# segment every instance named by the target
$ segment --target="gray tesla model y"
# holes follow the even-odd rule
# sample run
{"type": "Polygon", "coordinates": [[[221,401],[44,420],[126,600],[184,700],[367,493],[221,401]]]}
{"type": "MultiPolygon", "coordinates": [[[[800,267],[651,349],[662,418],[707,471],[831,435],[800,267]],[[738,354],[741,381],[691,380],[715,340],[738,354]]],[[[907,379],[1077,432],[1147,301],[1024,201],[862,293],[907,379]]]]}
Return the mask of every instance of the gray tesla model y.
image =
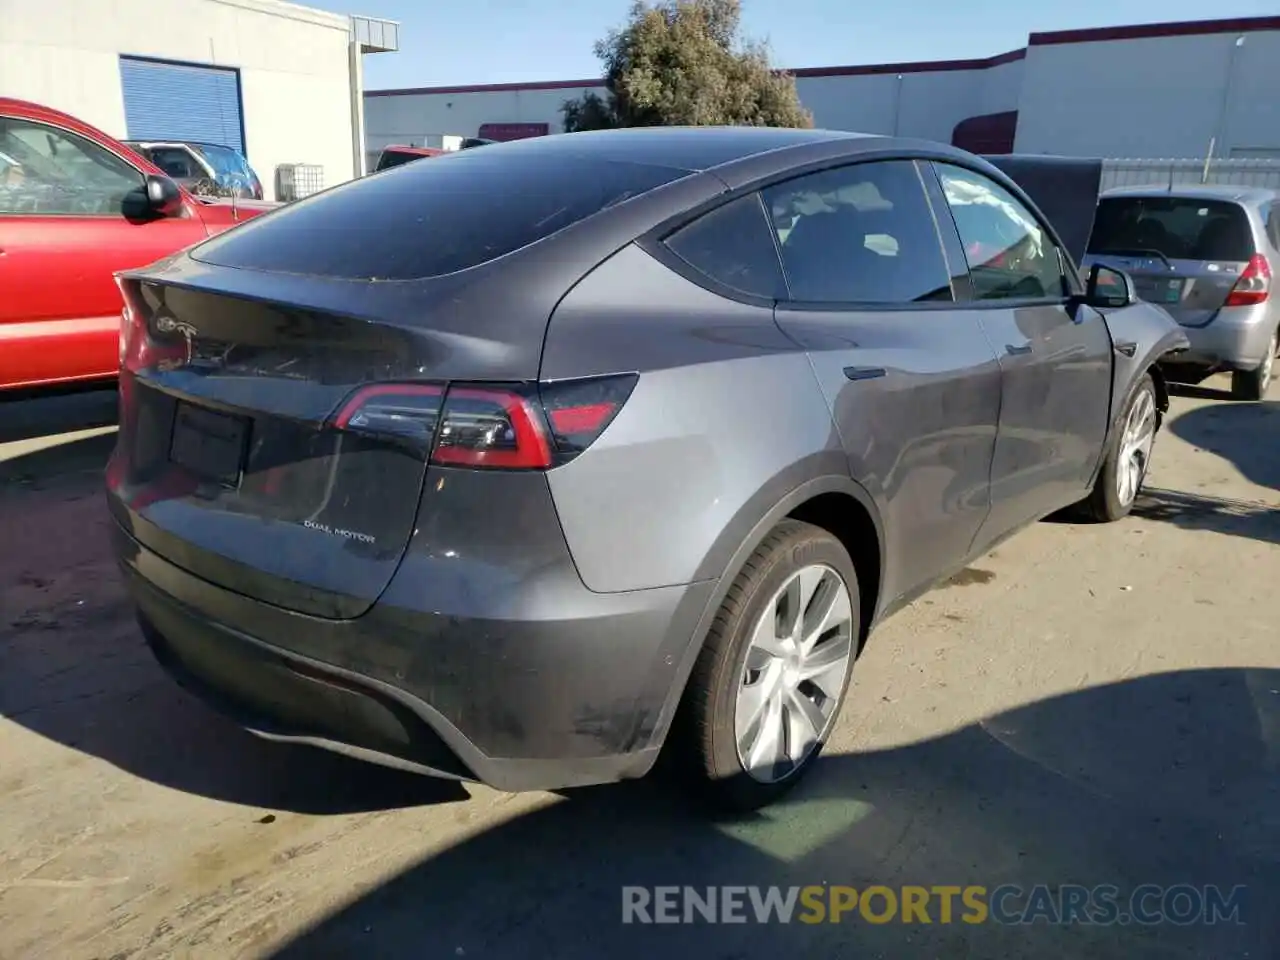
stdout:
{"type": "Polygon", "coordinates": [[[502,789],[556,788],[642,776],[663,749],[714,796],[745,808],[772,800],[811,767],[836,720],[859,649],[876,621],[1021,526],[1069,506],[1093,520],[1124,516],[1140,489],[1167,398],[1155,361],[1187,343],[1163,309],[1137,301],[1126,275],[1103,266],[1082,278],[1075,267],[1097,199],[1097,169],[1049,162],[1024,168],[1062,210],[1087,222],[1057,229],[996,162],[932,143],[813,130],[662,128],[551,136],[457,153],[341,185],[118,279],[125,297],[119,441],[107,474],[119,556],[148,643],[177,680],[254,731],[434,775],[481,780],[502,789]]]}

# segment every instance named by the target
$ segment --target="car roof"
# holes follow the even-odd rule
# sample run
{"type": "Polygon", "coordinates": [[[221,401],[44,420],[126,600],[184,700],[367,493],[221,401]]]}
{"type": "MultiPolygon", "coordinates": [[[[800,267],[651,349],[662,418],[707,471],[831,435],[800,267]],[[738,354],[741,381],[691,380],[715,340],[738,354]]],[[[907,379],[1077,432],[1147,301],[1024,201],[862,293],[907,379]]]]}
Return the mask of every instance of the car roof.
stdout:
{"type": "Polygon", "coordinates": [[[1280,191],[1268,188],[1225,184],[1180,184],[1162,185],[1157,184],[1117,187],[1104,191],[1102,199],[1121,197],[1149,198],[1154,197],[1178,197],[1192,199],[1230,201],[1248,204],[1266,203],[1280,198],[1280,191]]]}
{"type": "Polygon", "coordinates": [[[831,130],[759,127],[687,127],[669,126],[616,129],[551,135],[490,144],[490,148],[513,152],[536,152],[543,155],[559,153],[608,161],[640,163],[697,172],[785,148],[867,138],[865,134],[831,130]]]}
{"type": "Polygon", "coordinates": [[[394,152],[398,152],[416,154],[424,156],[436,156],[441,154],[447,152],[441,148],[418,147],[410,145],[391,144],[383,147],[381,153],[394,152]]]}
{"type": "Polygon", "coordinates": [[[146,148],[163,147],[194,147],[224,149],[239,154],[234,148],[224,144],[219,144],[201,141],[187,140],[166,139],[164,140],[126,140],[121,142],[131,145],[141,146],[146,148]]]}

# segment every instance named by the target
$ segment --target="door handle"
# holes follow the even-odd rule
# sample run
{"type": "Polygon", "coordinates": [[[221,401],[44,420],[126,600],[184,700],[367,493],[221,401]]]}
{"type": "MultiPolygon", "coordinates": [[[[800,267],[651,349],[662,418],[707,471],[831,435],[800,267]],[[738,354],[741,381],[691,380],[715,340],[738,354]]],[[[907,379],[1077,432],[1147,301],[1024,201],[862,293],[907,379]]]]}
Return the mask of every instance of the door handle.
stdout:
{"type": "Polygon", "coordinates": [[[1116,341],[1113,346],[1117,352],[1129,358],[1134,357],[1137,351],[1137,343],[1133,341],[1116,341]]]}
{"type": "Polygon", "coordinates": [[[844,374],[849,380],[854,381],[880,378],[886,376],[886,369],[881,367],[864,367],[850,366],[843,369],[844,374]]]}
{"type": "Polygon", "coordinates": [[[1033,353],[1033,345],[1030,343],[1020,345],[1006,344],[1006,353],[1013,356],[1027,355],[1033,353]]]}

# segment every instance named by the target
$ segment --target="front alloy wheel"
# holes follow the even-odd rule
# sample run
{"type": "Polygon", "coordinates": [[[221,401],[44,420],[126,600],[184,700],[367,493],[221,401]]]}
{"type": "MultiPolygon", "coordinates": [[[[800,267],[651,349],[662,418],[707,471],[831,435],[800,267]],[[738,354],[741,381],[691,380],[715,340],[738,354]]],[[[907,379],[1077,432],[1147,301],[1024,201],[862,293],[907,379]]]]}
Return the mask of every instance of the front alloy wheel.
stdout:
{"type": "Polygon", "coordinates": [[[1147,472],[1157,427],[1157,415],[1154,392],[1141,389],[1135,396],[1126,421],[1115,473],[1116,497],[1121,506],[1127,508],[1132,506],[1147,472]]]}
{"type": "Polygon", "coordinates": [[[1102,464],[1090,495],[1069,509],[1068,513],[1080,519],[1098,522],[1111,522],[1127,516],[1133,508],[1147,475],[1160,419],[1154,382],[1150,373],[1146,373],[1138,380],[1130,394],[1122,415],[1109,439],[1102,464]]]}

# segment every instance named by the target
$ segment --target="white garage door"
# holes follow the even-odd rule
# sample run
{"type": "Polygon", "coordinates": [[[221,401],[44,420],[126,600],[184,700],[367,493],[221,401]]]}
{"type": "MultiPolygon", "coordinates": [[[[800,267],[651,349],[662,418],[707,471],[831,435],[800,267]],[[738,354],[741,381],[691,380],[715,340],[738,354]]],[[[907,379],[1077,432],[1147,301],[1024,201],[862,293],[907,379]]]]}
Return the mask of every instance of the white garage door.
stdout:
{"type": "Polygon", "coordinates": [[[120,63],[128,139],[189,141],[220,144],[244,153],[244,144],[239,72],[235,69],[176,63],[122,56],[120,63]]]}

